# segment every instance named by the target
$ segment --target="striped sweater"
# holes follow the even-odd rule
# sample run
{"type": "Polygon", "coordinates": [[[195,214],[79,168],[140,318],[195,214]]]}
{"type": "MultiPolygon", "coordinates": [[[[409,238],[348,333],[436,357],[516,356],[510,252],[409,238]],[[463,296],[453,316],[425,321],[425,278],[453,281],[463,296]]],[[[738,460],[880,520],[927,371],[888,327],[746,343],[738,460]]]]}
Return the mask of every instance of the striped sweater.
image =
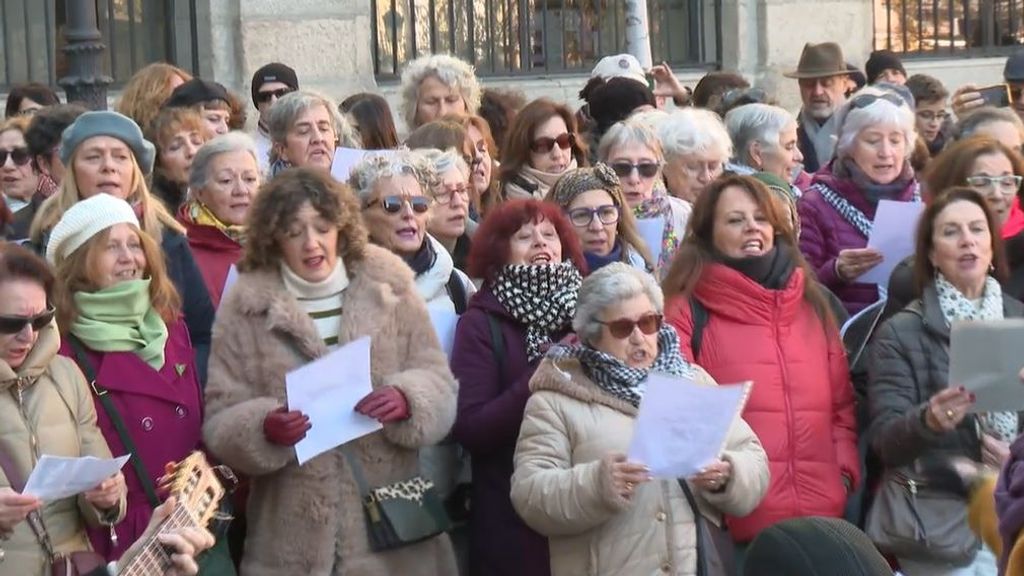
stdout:
{"type": "Polygon", "coordinates": [[[303,279],[296,274],[285,264],[281,262],[281,275],[286,288],[296,299],[301,308],[311,317],[321,338],[327,347],[332,350],[338,347],[338,340],[341,316],[343,312],[343,297],[349,281],[343,261],[339,259],[336,267],[329,277],[320,282],[312,283],[303,279]]]}

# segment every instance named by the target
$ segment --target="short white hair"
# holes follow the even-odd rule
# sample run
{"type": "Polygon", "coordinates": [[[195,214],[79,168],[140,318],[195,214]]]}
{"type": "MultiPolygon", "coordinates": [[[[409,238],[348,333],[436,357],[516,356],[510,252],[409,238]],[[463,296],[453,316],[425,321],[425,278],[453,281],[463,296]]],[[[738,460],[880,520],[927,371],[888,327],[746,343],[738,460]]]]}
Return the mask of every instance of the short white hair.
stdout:
{"type": "Polygon", "coordinates": [[[664,297],[661,289],[651,274],[622,262],[616,262],[607,265],[590,274],[583,282],[579,290],[576,311],[573,321],[573,329],[584,343],[591,343],[599,337],[602,328],[601,315],[611,306],[641,295],[647,296],[658,315],[664,313],[664,297]]]}
{"type": "Polygon", "coordinates": [[[906,155],[908,160],[916,141],[915,115],[909,103],[905,102],[896,92],[872,86],[864,88],[846,102],[836,114],[838,127],[835,154],[835,158],[844,158],[848,156],[859,134],[866,129],[876,126],[895,126],[903,132],[907,149],[906,155]],[[885,99],[880,98],[865,106],[854,108],[854,103],[865,96],[882,96],[891,94],[902,102],[899,106],[885,99]]]}
{"type": "Polygon", "coordinates": [[[755,142],[771,149],[777,149],[779,145],[781,132],[789,125],[795,122],[794,116],[785,109],[775,106],[758,103],[751,103],[733,109],[726,114],[725,125],[735,150],[735,158],[741,163],[748,166],[753,165],[749,153],[750,145],[755,142]]]}
{"type": "Polygon", "coordinates": [[[629,118],[629,120],[643,125],[653,132],[657,132],[657,126],[667,118],[669,113],[663,110],[654,108],[656,109],[648,109],[632,114],[629,118]]]}
{"type": "Polygon", "coordinates": [[[222,154],[234,152],[246,152],[252,156],[258,168],[259,164],[258,155],[254,141],[248,134],[238,131],[233,131],[217,136],[204,144],[197,152],[192,162],[189,179],[190,194],[202,189],[208,185],[211,176],[210,171],[213,159],[222,154]]]}
{"type": "Polygon", "coordinates": [[[267,125],[271,140],[273,143],[284,145],[288,134],[301,114],[317,106],[323,106],[331,119],[338,145],[349,148],[362,148],[361,140],[347,120],[340,114],[338,106],[331,97],[312,91],[304,90],[290,93],[284,96],[274,103],[270,110],[267,125]]]}
{"type": "Polygon", "coordinates": [[[611,126],[602,137],[598,146],[598,158],[603,162],[607,162],[613,150],[626,145],[635,144],[643,146],[651,150],[659,161],[664,161],[664,155],[661,144],[656,134],[645,125],[636,119],[631,118],[624,121],[618,122],[611,126]]]}
{"type": "Polygon", "coordinates": [[[349,176],[348,183],[360,203],[361,207],[365,208],[367,201],[372,197],[377,184],[382,179],[408,174],[414,177],[425,194],[429,190],[434,179],[433,169],[420,151],[411,151],[403,149],[383,154],[369,154],[353,167],[349,176]]]}
{"type": "Polygon", "coordinates": [[[718,115],[709,110],[694,108],[685,108],[673,111],[661,122],[657,129],[657,134],[661,142],[665,155],[669,160],[695,154],[710,155],[724,164],[732,158],[733,144],[725,127],[718,115]]]}
{"type": "Polygon", "coordinates": [[[418,107],[419,87],[423,80],[429,76],[434,76],[447,86],[457,88],[465,101],[467,113],[476,114],[480,106],[482,91],[472,65],[456,57],[446,54],[428,54],[409,62],[403,70],[401,76],[401,108],[406,125],[411,129],[418,127],[415,121],[416,113],[418,107]]]}

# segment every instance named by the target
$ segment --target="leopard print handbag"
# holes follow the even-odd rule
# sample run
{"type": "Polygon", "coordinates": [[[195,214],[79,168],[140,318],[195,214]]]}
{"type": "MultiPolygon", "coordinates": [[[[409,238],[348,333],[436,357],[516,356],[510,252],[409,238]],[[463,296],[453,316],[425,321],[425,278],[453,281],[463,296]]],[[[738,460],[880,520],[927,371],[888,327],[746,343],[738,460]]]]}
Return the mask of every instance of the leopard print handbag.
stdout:
{"type": "Polygon", "coordinates": [[[361,493],[370,548],[376,552],[399,548],[425,540],[450,530],[451,524],[443,503],[432,482],[418,475],[406,480],[371,489],[365,481],[360,464],[348,450],[343,448],[343,452],[361,493]]]}

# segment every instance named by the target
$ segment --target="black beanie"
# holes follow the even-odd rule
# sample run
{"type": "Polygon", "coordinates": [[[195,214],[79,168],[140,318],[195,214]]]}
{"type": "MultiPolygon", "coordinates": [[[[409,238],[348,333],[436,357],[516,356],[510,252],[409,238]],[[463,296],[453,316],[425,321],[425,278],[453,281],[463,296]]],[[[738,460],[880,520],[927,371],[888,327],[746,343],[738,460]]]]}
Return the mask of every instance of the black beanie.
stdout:
{"type": "Polygon", "coordinates": [[[220,83],[194,78],[176,87],[164,104],[165,108],[188,108],[206,102],[220,100],[230,104],[227,91],[220,83]]]}
{"type": "Polygon", "coordinates": [[[276,62],[264,65],[255,72],[251,84],[251,94],[254,105],[258,106],[257,98],[259,89],[266,83],[273,82],[279,82],[284,84],[294,91],[299,89],[298,79],[295,70],[285,64],[276,62]]]}
{"type": "Polygon", "coordinates": [[[626,119],[637,108],[644,105],[655,106],[655,97],[649,88],[633,79],[624,77],[616,77],[594,87],[588,91],[586,99],[590,116],[595,122],[599,133],[603,133],[615,123],[626,119]]]}
{"type": "Polygon", "coordinates": [[[840,519],[820,517],[804,517],[781,522],[762,531],[750,545],[744,558],[743,576],[893,576],[893,571],[866,535],[850,523],[840,519]]]}
{"type": "Polygon", "coordinates": [[[885,69],[891,69],[899,71],[905,76],[907,75],[902,63],[898,56],[893,52],[889,50],[879,50],[871,53],[865,65],[865,70],[868,84],[874,84],[877,79],[885,69]]]}

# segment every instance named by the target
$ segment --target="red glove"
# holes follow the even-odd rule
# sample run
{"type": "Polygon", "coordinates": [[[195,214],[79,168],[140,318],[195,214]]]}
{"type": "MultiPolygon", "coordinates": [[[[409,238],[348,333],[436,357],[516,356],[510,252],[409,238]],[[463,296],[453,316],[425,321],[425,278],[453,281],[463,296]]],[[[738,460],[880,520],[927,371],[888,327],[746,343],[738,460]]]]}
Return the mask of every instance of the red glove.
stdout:
{"type": "Polygon", "coordinates": [[[396,387],[386,386],[370,393],[357,403],[354,410],[359,413],[377,420],[383,424],[407,419],[410,415],[408,403],[404,395],[396,387]]]}
{"type": "Polygon", "coordinates": [[[311,427],[308,417],[300,411],[289,411],[283,406],[268,413],[264,420],[263,425],[264,434],[268,442],[282,446],[293,446],[305,437],[307,432],[311,427]]]}

